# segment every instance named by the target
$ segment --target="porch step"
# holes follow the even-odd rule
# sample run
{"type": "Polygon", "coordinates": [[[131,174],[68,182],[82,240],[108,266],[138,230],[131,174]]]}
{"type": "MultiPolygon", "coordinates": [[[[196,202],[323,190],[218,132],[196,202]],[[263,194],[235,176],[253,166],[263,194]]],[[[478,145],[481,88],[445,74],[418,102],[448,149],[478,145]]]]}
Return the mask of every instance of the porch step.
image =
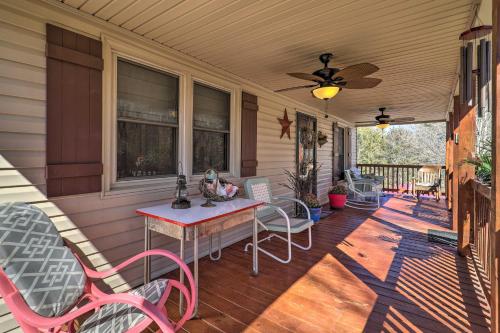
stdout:
{"type": "Polygon", "coordinates": [[[453,246],[457,246],[457,240],[458,240],[456,232],[438,230],[434,229],[428,229],[428,241],[431,242],[439,243],[453,246]]]}

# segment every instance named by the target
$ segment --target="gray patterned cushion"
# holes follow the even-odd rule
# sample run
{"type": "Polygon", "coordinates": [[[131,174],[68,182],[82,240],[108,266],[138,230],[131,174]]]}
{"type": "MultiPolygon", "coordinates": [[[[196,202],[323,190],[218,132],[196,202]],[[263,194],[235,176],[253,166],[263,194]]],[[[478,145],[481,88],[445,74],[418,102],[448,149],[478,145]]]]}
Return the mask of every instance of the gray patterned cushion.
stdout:
{"type": "MultiPolygon", "coordinates": [[[[85,321],[77,332],[78,333],[104,333],[125,332],[139,323],[147,317],[138,309],[127,304],[117,303],[113,304],[109,304],[104,306],[85,321]]],[[[158,279],[140,287],[130,292],[130,294],[141,296],[150,302],[154,304],[158,303],[166,288],[168,280],[164,279],[158,279]]]]}
{"type": "Polygon", "coordinates": [[[49,217],[37,207],[23,203],[0,203],[0,265],[7,275],[16,286],[30,308],[35,312],[46,317],[60,316],[71,309],[82,294],[86,279],[85,274],[79,262],[69,249],[65,247],[62,239],[49,217]]]}

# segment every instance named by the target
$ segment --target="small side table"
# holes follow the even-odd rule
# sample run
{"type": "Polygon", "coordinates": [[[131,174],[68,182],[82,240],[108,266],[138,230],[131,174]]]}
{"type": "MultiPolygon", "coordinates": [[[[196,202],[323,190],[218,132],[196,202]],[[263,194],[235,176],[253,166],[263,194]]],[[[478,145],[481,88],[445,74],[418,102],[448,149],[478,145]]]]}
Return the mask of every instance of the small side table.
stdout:
{"type": "MultiPolygon", "coordinates": [[[[151,230],[180,240],[180,258],[185,261],[185,242],[192,240],[194,245],[194,275],[196,292],[198,296],[198,260],[199,256],[198,241],[201,237],[209,236],[209,250],[210,258],[215,261],[221,258],[221,234],[223,230],[251,221],[253,222],[253,262],[252,271],[253,275],[258,275],[258,260],[257,241],[258,225],[256,211],[264,202],[240,198],[229,201],[215,203],[217,207],[205,208],[200,205],[206,201],[200,198],[191,200],[191,209],[172,209],[170,203],[162,205],[137,209],[136,213],[145,217],[145,250],[151,250],[151,230]],[[215,233],[218,237],[218,256],[212,256],[212,238],[215,233]]],[[[149,256],[144,263],[144,283],[149,283],[151,270],[151,260],[149,256]]],[[[179,306],[180,312],[183,313],[183,296],[181,292],[179,306]]],[[[197,296],[193,316],[197,316],[198,304],[198,298],[197,296]]],[[[180,270],[180,282],[184,283],[184,272],[180,270]]]]}

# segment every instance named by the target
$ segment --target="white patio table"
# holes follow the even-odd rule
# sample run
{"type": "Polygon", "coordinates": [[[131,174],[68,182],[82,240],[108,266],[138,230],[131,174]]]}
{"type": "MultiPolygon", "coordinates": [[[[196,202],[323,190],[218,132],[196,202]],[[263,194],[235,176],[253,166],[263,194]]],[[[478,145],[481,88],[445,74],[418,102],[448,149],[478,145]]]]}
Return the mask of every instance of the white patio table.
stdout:
{"type": "MultiPolygon", "coordinates": [[[[249,221],[253,221],[253,258],[252,275],[258,275],[257,235],[258,231],[258,224],[256,216],[257,207],[264,203],[249,199],[238,198],[231,201],[221,202],[215,202],[216,207],[206,208],[201,206],[206,200],[198,198],[191,201],[191,208],[185,209],[172,209],[170,203],[151,207],[137,209],[136,213],[145,217],[145,250],[151,250],[151,230],[180,240],[180,257],[184,261],[185,251],[185,242],[192,240],[194,245],[194,273],[195,285],[198,292],[198,239],[209,235],[209,255],[211,260],[215,261],[221,258],[221,231],[249,221]],[[212,256],[212,238],[213,234],[218,234],[218,256],[212,256]]],[[[144,284],[150,282],[151,266],[151,257],[145,258],[144,267],[144,284]]],[[[179,308],[181,313],[183,312],[183,295],[180,294],[179,308]]],[[[198,305],[198,298],[197,296],[193,316],[197,315],[198,305]]],[[[180,269],[180,282],[184,282],[184,274],[180,269]]]]}

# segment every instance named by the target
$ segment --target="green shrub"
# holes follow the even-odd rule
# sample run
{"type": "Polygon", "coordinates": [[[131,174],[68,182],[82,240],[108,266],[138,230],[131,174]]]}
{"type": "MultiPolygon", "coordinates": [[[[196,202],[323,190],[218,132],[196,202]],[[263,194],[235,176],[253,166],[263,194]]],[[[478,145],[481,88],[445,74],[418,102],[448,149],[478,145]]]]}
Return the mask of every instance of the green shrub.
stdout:
{"type": "Polygon", "coordinates": [[[308,193],[304,195],[303,200],[307,207],[312,208],[320,208],[321,206],[320,202],[319,201],[315,195],[311,193],[308,193]]]}
{"type": "Polygon", "coordinates": [[[345,186],[341,185],[337,185],[333,186],[329,189],[328,194],[338,194],[343,195],[347,194],[347,190],[345,186]]]}

